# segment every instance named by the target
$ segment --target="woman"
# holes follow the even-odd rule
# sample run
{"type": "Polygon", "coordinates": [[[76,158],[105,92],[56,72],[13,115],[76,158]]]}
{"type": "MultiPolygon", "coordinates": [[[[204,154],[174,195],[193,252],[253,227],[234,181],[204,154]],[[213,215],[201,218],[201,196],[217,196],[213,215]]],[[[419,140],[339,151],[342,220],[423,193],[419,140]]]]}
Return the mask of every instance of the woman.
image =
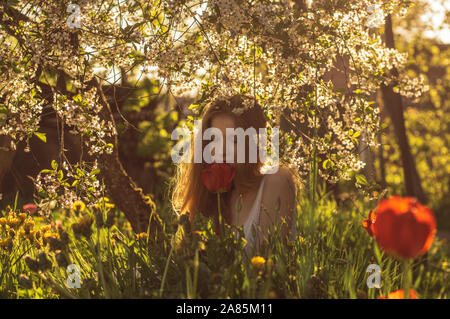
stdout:
{"type": "MultiPolygon", "coordinates": [[[[235,145],[234,162],[220,165],[230,165],[233,171],[234,176],[228,191],[220,195],[220,208],[224,221],[230,225],[243,226],[245,239],[247,240],[246,251],[250,254],[263,243],[265,235],[271,230],[276,223],[282,224],[281,233],[284,239],[295,234],[295,204],[297,183],[294,182],[294,174],[281,163],[277,172],[273,174],[263,174],[262,169],[264,164],[258,156],[257,162],[250,160],[249,138],[246,136],[244,163],[238,163],[237,158],[236,139],[231,140],[226,131],[227,128],[242,128],[244,131],[252,127],[258,132],[266,127],[266,119],[262,109],[253,98],[240,95],[236,95],[229,98],[218,99],[207,106],[202,114],[201,121],[202,126],[200,131],[201,137],[207,128],[215,128],[219,130],[224,138],[223,161],[226,161],[226,144],[235,145]],[[284,219],[287,223],[280,223],[284,219]]],[[[208,165],[203,158],[199,164],[194,161],[194,153],[192,150],[190,163],[181,163],[178,167],[173,196],[173,204],[175,209],[181,213],[188,213],[191,223],[196,214],[203,214],[213,218],[218,222],[218,196],[206,187],[202,178],[202,173],[208,165]]],[[[202,140],[202,155],[206,145],[212,142],[202,140]]],[[[191,145],[193,151],[196,145],[191,145]]],[[[214,149],[211,155],[215,156],[214,149]]]]}

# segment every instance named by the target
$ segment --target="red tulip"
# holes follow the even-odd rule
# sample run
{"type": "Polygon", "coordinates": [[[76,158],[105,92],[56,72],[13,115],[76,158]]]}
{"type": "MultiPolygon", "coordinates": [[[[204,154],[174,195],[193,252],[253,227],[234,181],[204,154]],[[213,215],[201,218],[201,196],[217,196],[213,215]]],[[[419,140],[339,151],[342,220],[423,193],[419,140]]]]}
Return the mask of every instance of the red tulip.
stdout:
{"type": "Polygon", "coordinates": [[[235,175],[235,169],[227,163],[215,163],[209,164],[202,170],[202,179],[203,183],[208,190],[213,193],[220,193],[229,191],[231,187],[231,183],[235,175]]]}
{"type": "Polygon", "coordinates": [[[31,214],[35,213],[37,209],[37,206],[35,204],[29,203],[31,204],[27,204],[23,206],[23,211],[26,212],[26,211],[30,213],[31,214]]]}
{"type": "Polygon", "coordinates": [[[373,226],[375,219],[374,212],[371,210],[367,219],[363,221],[363,225],[366,230],[369,234],[371,236],[373,236],[373,226]]]}
{"type": "MultiPolygon", "coordinates": [[[[405,290],[401,289],[394,292],[390,293],[389,293],[387,297],[383,296],[379,297],[379,299],[404,299],[404,291],[405,290]]],[[[409,290],[408,299],[417,299],[417,293],[413,290],[415,289],[411,289],[409,290]]]]}
{"type": "Polygon", "coordinates": [[[369,216],[368,220],[364,221],[367,231],[374,236],[380,246],[387,254],[406,259],[410,258],[414,258],[427,252],[433,241],[436,230],[436,223],[433,211],[429,208],[420,204],[415,198],[407,197],[392,196],[391,198],[382,200],[379,204],[375,211],[375,216],[369,216]]]}

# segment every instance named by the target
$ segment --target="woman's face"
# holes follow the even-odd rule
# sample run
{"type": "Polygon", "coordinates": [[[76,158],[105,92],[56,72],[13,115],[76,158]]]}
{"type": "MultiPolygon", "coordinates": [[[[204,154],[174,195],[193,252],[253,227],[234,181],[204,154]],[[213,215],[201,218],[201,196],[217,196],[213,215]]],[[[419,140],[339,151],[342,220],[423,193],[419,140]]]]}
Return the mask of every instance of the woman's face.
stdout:
{"type": "MultiPolygon", "coordinates": [[[[223,162],[226,162],[227,156],[226,158],[227,154],[226,149],[228,144],[228,148],[234,150],[234,157],[231,157],[231,154],[229,154],[228,162],[231,166],[236,167],[238,163],[237,162],[237,140],[231,133],[228,137],[227,134],[226,129],[229,128],[233,129],[236,128],[235,122],[233,118],[229,115],[225,114],[219,114],[212,117],[211,123],[211,127],[216,128],[220,130],[222,134],[221,135],[223,139],[223,147],[222,152],[223,158],[223,162]],[[232,163],[230,163],[231,159],[232,163]]],[[[212,155],[215,156],[215,149],[212,150],[212,155]]]]}

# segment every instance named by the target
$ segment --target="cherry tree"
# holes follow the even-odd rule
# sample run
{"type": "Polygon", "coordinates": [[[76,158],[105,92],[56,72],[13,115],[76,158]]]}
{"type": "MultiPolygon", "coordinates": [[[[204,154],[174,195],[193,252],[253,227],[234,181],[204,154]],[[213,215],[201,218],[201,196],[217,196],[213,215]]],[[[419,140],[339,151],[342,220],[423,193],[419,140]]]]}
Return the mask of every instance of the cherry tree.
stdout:
{"type": "MultiPolygon", "coordinates": [[[[69,126],[82,140],[88,154],[93,158],[92,171],[98,170],[109,194],[125,214],[136,232],[146,231],[150,221],[150,231],[162,232],[162,223],[151,198],[143,193],[125,171],[119,160],[117,126],[113,115],[114,101],[103,94],[107,80],[99,74],[98,69],[121,70],[122,74],[140,73],[136,81],[145,76],[156,78],[161,90],[176,97],[195,93],[195,101],[189,108],[197,115],[207,103],[218,97],[245,94],[253,96],[264,109],[272,127],[282,125],[282,157],[304,177],[314,168],[319,175],[331,182],[350,178],[350,173],[365,166],[357,154],[358,143],[363,142],[369,146],[376,146],[379,121],[379,108],[372,102],[374,92],[382,85],[395,84],[395,91],[407,97],[419,97],[424,86],[421,79],[410,80],[402,71],[406,56],[384,45],[378,27],[373,25],[379,14],[382,22],[385,15],[400,13],[409,6],[409,2],[397,0],[372,0],[368,1],[344,0],[291,1],[287,0],[124,0],[76,0],[0,0],[0,133],[3,151],[12,155],[19,142],[29,140],[33,135],[42,136],[38,130],[42,113],[52,109],[62,127],[69,126]],[[333,81],[333,75],[339,75],[341,82],[333,81]]],[[[68,206],[81,196],[70,191],[70,186],[60,182],[58,186],[64,192],[53,191],[61,197],[59,203],[68,206]]],[[[69,172],[74,168],[66,159],[62,144],[59,165],[69,172]]],[[[36,179],[36,188],[56,181],[41,176],[36,179]]],[[[101,188],[102,183],[93,183],[94,190],[101,188]]]]}

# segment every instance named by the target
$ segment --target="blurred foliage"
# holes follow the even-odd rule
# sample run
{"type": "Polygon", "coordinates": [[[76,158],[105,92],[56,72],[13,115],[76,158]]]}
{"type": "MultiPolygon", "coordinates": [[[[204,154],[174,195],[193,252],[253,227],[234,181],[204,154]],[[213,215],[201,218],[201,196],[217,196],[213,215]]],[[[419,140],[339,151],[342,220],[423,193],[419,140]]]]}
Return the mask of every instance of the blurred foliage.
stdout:
{"type": "MultiPolygon", "coordinates": [[[[423,187],[429,201],[427,204],[436,212],[439,229],[450,229],[450,166],[450,44],[443,44],[437,39],[424,38],[424,33],[431,27],[426,23],[415,23],[427,8],[426,2],[420,0],[415,7],[403,19],[397,19],[394,28],[394,35],[398,31],[396,39],[396,47],[402,52],[408,52],[408,61],[407,72],[412,76],[425,75],[430,89],[415,103],[404,99],[404,112],[406,129],[411,149],[423,187]],[[406,38],[404,30],[411,30],[406,38]]],[[[384,124],[386,128],[382,137],[382,141],[386,165],[386,181],[391,194],[403,194],[403,173],[400,154],[391,123],[389,118],[384,118],[384,124]]],[[[380,163],[375,163],[378,170],[380,163]]]]}

